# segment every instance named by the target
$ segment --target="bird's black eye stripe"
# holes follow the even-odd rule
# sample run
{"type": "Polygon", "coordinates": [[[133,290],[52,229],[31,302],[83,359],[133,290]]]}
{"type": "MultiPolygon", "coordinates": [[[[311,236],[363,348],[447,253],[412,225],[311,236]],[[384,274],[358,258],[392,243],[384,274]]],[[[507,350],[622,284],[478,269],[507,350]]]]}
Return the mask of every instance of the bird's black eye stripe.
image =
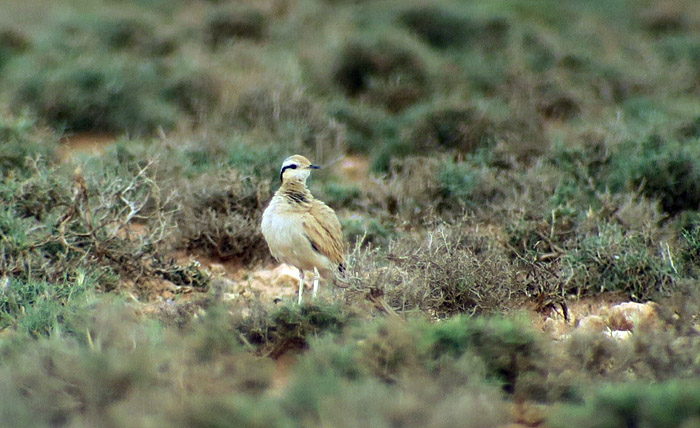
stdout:
{"type": "Polygon", "coordinates": [[[294,164],[290,164],[292,165],[286,165],[281,169],[280,176],[280,181],[282,181],[284,172],[287,169],[296,169],[298,165],[294,164]]]}

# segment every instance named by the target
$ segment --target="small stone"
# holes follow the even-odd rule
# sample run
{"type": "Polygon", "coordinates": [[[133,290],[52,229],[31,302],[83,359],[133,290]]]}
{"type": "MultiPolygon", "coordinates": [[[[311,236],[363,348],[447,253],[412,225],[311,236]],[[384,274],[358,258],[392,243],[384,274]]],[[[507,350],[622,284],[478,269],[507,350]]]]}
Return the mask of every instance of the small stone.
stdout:
{"type": "Polygon", "coordinates": [[[591,333],[598,333],[605,332],[608,327],[606,320],[602,317],[597,315],[589,315],[580,320],[578,326],[580,330],[591,333]]]}
{"type": "Polygon", "coordinates": [[[659,326],[660,322],[658,315],[656,303],[650,302],[647,303],[625,302],[612,307],[607,310],[609,326],[612,330],[623,331],[634,331],[638,329],[649,329],[659,326]]]}
{"type": "Polygon", "coordinates": [[[226,274],[226,269],[223,264],[217,263],[210,263],[209,265],[209,269],[212,275],[216,275],[217,276],[221,275],[222,276],[226,274]]]}

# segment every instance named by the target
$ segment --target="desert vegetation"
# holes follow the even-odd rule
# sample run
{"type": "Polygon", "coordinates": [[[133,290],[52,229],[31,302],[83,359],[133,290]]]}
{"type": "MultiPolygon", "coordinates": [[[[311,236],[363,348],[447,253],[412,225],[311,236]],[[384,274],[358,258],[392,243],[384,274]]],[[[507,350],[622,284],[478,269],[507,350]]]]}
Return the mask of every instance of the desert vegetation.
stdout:
{"type": "Polygon", "coordinates": [[[0,2],[0,426],[71,427],[95,426],[222,427],[436,427],[469,426],[691,427],[700,424],[700,12],[693,0],[548,1],[240,0],[29,0],[0,2]],[[296,306],[293,287],[273,262],[258,227],[263,210],[278,185],[281,160],[297,152],[324,166],[309,182],[312,192],[337,211],[348,245],[347,278],[322,286],[320,299],[296,306]],[[611,307],[625,301],[653,308],[651,318],[620,320],[611,307]]]}

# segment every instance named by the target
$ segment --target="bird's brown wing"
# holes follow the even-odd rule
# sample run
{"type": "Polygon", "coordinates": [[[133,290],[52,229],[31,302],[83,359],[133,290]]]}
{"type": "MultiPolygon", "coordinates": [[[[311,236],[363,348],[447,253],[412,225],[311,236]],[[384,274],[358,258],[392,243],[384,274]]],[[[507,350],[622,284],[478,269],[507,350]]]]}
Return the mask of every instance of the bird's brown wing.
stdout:
{"type": "Polygon", "coordinates": [[[303,224],[305,232],[311,243],[314,250],[322,254],[335,263],[344,264],[344,247],[342,231],[335,212],[329,207],[322,202],[314,200],[311,208],[308,213],[309,217],[303,224]]]}

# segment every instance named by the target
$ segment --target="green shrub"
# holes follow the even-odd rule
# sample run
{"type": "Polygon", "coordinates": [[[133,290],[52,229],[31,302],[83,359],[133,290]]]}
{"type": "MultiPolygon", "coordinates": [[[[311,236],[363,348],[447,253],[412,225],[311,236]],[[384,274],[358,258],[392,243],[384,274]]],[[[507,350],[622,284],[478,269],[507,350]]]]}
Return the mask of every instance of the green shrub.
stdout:
{"type": "Polygon", "coordinates": [[[439,169],[437,178],[438,184],[446,205],[450,205],[452,201],[468,206],[474,206],[473,196],[479,182],[478,174],[474,170],[474,166],[467,163],[444,162],[439,169]]]}
{"type": "Polygon", "coordinates": [[[177,68],[176,74],[171,77],[161,92],[163,99],[174,105],[181,111],[185,113],[190,117],[196,120],[202,120],[203,116],[213,111],[219,104],[221,100],[221,83],[219,79],[210,72],[190,67],[186,64],[183,64],[177,68]]]}
{"type": "Polygon", "coordinates": [[[409,427],[450,425],[459,421],[465,426],[489,426],[502,420],[502,403],[496,389],[484,381],[479,358],[446,358],[436,365],[420,348],[423,338],[437,326],[415,320],[382,319],[345,329],[341,335],[323,337],[312,341],[309,351],[300,357],[298,369],[284,398],[283,405],[296,420],[306,420],[313,424],[331,420],[334,426],[358,426],[366,424],[373,426],[390,426],[394,424],[409,427]],[[445,399],[446,394],[450,396],[467,395],[466,399],[455,402],[445,399]]]}
{"type": "Polygon", "coordinates": [[[350,42],[343,47],[338,54],[332,73],[332,79],[345,94],[350,97],[358,97],[371,103],[383,106],[391,112],[398,112],[413,104],[423,97],[428,90],[428,76],[422,61],[418,55],[408,48],[388,40],[380,40],[372,43],[360,42],[350,42]]]}
{"type": "Polygon", "coordinates": [[[38,115],[53,126],[73,131],[101,131],[119,133],[129,132],[138,134],[153,132],[160,127],[168,129],[174,126],[178,111],[159,97],[157,90],[162,84],[162,77],[155,63],[138,64],[127,58],[104,56],[94,56],[88,60],[76,62],[72,57],[60,60],[49,70],[40,67],[35,68],[36,64],[24,64],[31,69],[23,71],[22,77],[17,77],[19,82],[14,104],[31,107],[38,115]]]}
{"type": "Polygon", "coordinates": [[[271,308],[260,307],[255,314],[242,320],[237,328],[247,342],[266,351],[275,358],[290,350],[296,350],[306,348],[311,338],[328,333],[338,333],[347,325],[352,322],[354,315],[344,307],[338,304],[306,304],[301,306],[290,303],[271,308]]]}
{"type": "MultiPolygon", "coordinates": [[[[559,169],[563,173],[570,177],[577,185],[590,187],[590,183],[595,184],[604,180],[603,178],[609,171],[611,160],[610,148],[601,139],[593,138],[586,138],[583,144],[579,146],[559,144],[555,145],[548,160],[559,169]]],[[[617,188],[614,190],[621,190],[617,188]]]]}
{"type": "Polygon", "coordinates": [[[693,212],[688,215],[681,226],[680,257],[685,266],[686,271],[692,275],[698,275],[700,271],[700,214],[693,212]]]}
{"type": "Polygon", "coordinates": [[[79,167],[71,178],[65,169],[52,169],[41,163],[34,164],[31,173],[24,177],[9,177],[0,184],[0,198],[3,208],[0,212],[0,225],[3,257],[0,257],[0,277],[11,277],[23,282],[72,283],[80,272],[92,278],[100,290],[109,291],[125,284],[118,282],[119,278],[137,286],[134,292],[148,295],[152,292],[147,288],[140,288],[148,279],[159,278],[201,286],[203,282],[202,272],[193,267],[183,267],[165,259],[162,252],[168,249],[172,230],[173,205],[170,196],[160,189],[152,174],[157,169],[145,161],[143,166],[126,163],[116,167],[108,157],[85,165],[85,173],[79,167]]]}
{"type": "Polygon", "coordinates": [[[322,193],[318,197],[331,206],[336,208],[341,207],[346,207],[355,205],[360,197],[362,192],[358,186],[354,184],[345,184],[334,181],[329,181],[323,185],[322,193]]]}
{"type": "Polygon", "coordinates": [[[644,384],[633,382],[629,384],[609,385],[598,388],[583,406],[570,406],[562,407],[549,418],[548,423],[555,427],[561,427],[575,425],[583,428],[590,427],[650,426],[657,427],[675,427],[694,426],[700,418],[700,389],[696,382],[682,381],[675,381],[659,384],[644,384]]]}
{"type": "Polygon", "coordinates": [[[183,415],[182,422],[187,426],[197,427],[220,428],[230,427],[232,423],[239,428],[292,428],[296,426],[280,407],[275,400],[244,397],[225,397],[202,397],[187,403],[182,411],[183,415]]]}
{"type": "Polygon", "coordinates": [[[497,138],[498,128],[496,124],[482,113],[471,107],[438,101],[418,104],[405,110],[399,114],[386,118],[371,128],[370,140],[364,140],[365,144],[371,142],[375,146],[371,153],[373,158],[372,169],[377,172],[390,172],[392,163],[411,156],[427,156],[437,153],[454,153],[460,157],[469,154],[482,154],[490,149],[497,138]]]}
{"type": "Polygon", "coordinates": [[[675,64],[686,62],[694,66],[700,65],[700,45],[697,44],[697,40],[691,35],[687,34],[679,34],[677,35],[667,35],[659,39],[655,44],[659,53],[665,60],[675,64]]]}
{"type": "Polygon", "coordinates": [[[417,34],[432,46],[440,49],[463,46],[473,37],[477,31],[476,26],[472,21],[463,16],[459,16],[450,11],[437,7],[424,6],[412,8],[402,12],[399,17],[399,22],[417,34]]]}
{"type": "MultiPolygon", "coordinates": [[[[3,207],[0,211],[0,225],[3,256],[0,260],[0,272],[3,277],[13,277],[23,281],[57,281],[65,278],[67,273],[58,265],[65,259],[73,260],[81,255],[79,250],[71,251],[71,247],[65,248],[58,230],[61,219],[67,210],[63,207],[71,203],[65,178],[54,176],[40,166],[27,180],[12,178],[4,180],[0,186],[0,197],[3,207]]],[[[80,233],[85,230],[76,230],[80,233]]]]}
{"type": "Polygon", "coordinates": [[[211,14],[207,20],[205,31],[205,36],[208,44],[214,49],[237,39],[261,40],[265,37],[267,23],[266,18],[259,10],[253,9],[232,10],[228,9],[219,9],[211,14]]]}
{"type": "Polygon", "coordinates": [[[650,12],[643,16],[642,23],[644,29],[651,34],[656,36],[673,33],[679,33],[685,31],[688,24],[683,14],[675,11],[658,9],[658,10],[650,12]]]}
{"type": "Polygon", "coordinates": [[[523,324],[510,319],[498,318],[475,318],[457,317],[434,326],[427,331],[424,337],[426,350],[433,360],[439,360],[442,356],[459,357],[467,352],[479,357],[485,364],[488,376],[502,384],[505,391],[512,393],[518,389],[518,381],[528,376],[529,371],[536,375],[542,372],[544,351],[535,332],[523,324]]]}
{"type": "Polygon", "coordinates": [[[139,134],[155,133],[158,129],[170,130],[181,118],[197,118],[202,113],[208,112],[219,103],[220,85],[214,74],[194,66],[191,56],[170,58],[164,57],[176,51],[176,42],[160,35],[146,16],[136,18],[119,16],[110,17],[86,13],[75,17],[59,19],[45,31],[38,34],[33,48],[8,63],[5,72],[10,85],[6,87],[16,109],[31,108],[39,117],[55,127],[77,132],[86,131],[139,134]]]}
{"type": "Polygon", "coordinates": [[[539,113],[548,119],[563,120],[568,120],[574,118],[580,114],[581,110],[580,103],[571,95],[554,84],[543,84],[536,87],[538,99],[536,108],[539,113]]]}
{"type": "Polygon", "coordinates": [[[228,151],[226,159],[229,166],[238,170],[247,175],[251,175],[260,179],[262,183],[274,183],[273,188],[276,188],[280,183],[279,171],[282,163],[286,157],[291,155],[286,147],[277,144],[261,145],[257,145],[253,151],[250,144],[246,144],[242,142],[233,142],[228,145],[228,151]]]}
{"type": "Polygon", "coordinates": [[[492,18],[488,20],[477,21],[461,13],[438,6],[418,6],[405,10],[400,14],[398,19],[400,23],[415,33],[433,47],[440,49],[463,47],[467,44],[470,49],[476,46],[490,50],[504,48],[509,28],[508,22],[501,18],[492,18]]]}
{"type": "Polygon", "coordinates": [[[0,176],[6,176],[10,173],[22,175],[31,174],[31,163],[28,163],[28,159],[35,159],[39,158],[46,162],[53,162],[55,151],[58,145],[58,137],[47,132],[42,134],[37,128],[36,122],[26,114],[17,116],[0,115],[0,176]]]}
{"type": "MultiPolygon", "coordinates": [[[[256,140],[267,137],[269,145],[262,141],[255,141],[255,143],[274,153],[280,153],[278,168],[283,159],[294,153],[308,153],[315,163],[320,164],[335,158],[344,148],[344,138],[342,129],[323,109],[320,102],[305,92],[291,87],[279,88],[262,86],[258,88],[247,90],[238,98],[235,109],[232,113],[234,124],[248,132],[262,132],[262,136],[256,134],[256,140]],[[311,153],[320,154],[324,158],[317,158],[311,153]]],[[[267,157],[268,162],[273,160],[267,157]]]]}
{"type": "Polygon", "coordinates": [[[400,236],[389,244],[390,253],[377,253],[371,250],[364,251],[357,256],[356,266],[352,266],[350,294],[358,293],[360,298],[376,288],[388,305],[398,311],[427,311],[437,317],[445,317],[459,313],[480,314],[506,310],[521,298],[522,288],[514,279],[514,272],[499,244],[490,235],[466,234],[461,227],[440,225],[428,232],[400,236]]]}
{"type": "Polygon", "coordinates": [[[25,281],[9,278],[4,279],[5,283],[0,286],[2,290],[0,294],[0,330],[10,327],[23,334],[27,334],[33,337],[69,332],[76,327],[70,323],[81,311],[85,310],[89,301],[90,292],[96,288],[95,279],[88,277],[84,272],[80,271],[72,275],[65,275],[72,279],[68,279],[50,284],[42,281],[31,280],[25,281]]]}
{"type": "Polygon", "coordinates": [[[426,154],[435,150],[449,151],[456,151],[460,153],[467,153],[472,152],[483,146],[488,145],[494,140],[494,124],[481,113],[470,107],[464,107],[418,106],[412,112],[407,112],[405,122],[412,123],[409,139],[410,143],[414,146],[417,153],[426,154]]]}
{"type": "Polygon", "coordinates": [[[511,70],[510,59],[503,55],[497,55],[490,51],[470,50],[453,59],[458,63],[461,73],[460,77],[467,83],[470,91],[473,91],[474,95],[484,96],[488,99],[496,99],[500,98],[501,91],[507,86],[511,77],[511,70]]]}
{"type": "Polygon", "coordinates": [[[553,47],[547,41],[547,40],[534,30],[525,30],[522,39],[522,48],[525,53],[525,57],[526,63],[530,70],[537,73],[542,73],[554,67],[556,60],[556,56],[553,47]]]}
{"type": "Polygon", "coordinates": [[[52,40],[45,40],[42,33],[39,38],[38,47],[45,50],[49,45],[70,55],[74,55],[73,49],[81,49],[91,52],[109,51],[118,52],[130,52],[147,56],[153,55],[158,56],[171,53],[175,48],[173,40],[161,37],[158,32],[159,28],[153,19],[149,19],[148,14],[144,14],[134,17],[118,13],[111,15],[106,13],[94,14],[89,12],[81,14],[69,15],[58,19],[51,29],[52,40]]]}
{"type": "Polygon", "coordinates": [[[231,170],[226,176],[222,176],[218,171],[205,174],[190,182],[182,181],[179,187],[183,191],[178,197],[182,208],[175,214],[175,220],[178,226],[180,246],[191,251],[199,251],[222,260],[234,259],[246,262],[269,259],[269,251],[259,228],[263,205],[269,194],[269,185],[254,177],[243,176],[236,170],[231,170]]]}
{"type": "Polygon", "coordinates": [[[347,104],[333,105],[330,110],[329,115],[340,123],[344,125],[346,141],[345,145],[348,152],[352,154],[362,153],[367,154],[380,150],[396,135],[395,122],[390,119],[385,111],[365,105],[358,106],[348,103],[347,104]]]}
{"type": "Polygon", "coordinates": [[[119,18],[111,20],[100,20],[95,26],[95,30],[98,34],[103,44],[109,48],[117,50],[124,49],[130,49],[139,46],[143,46],[153,42],[153,26],[139,20],[128,18],[119,18]]]}
{"type": "Polygon", "coordinates": [[[30,48],[31,44],[30,42],[24,34],[20,32],[8,29],[2,29],[0,32],[0,71],[6,63],[10,61],[12,57],[19,55],[25,52],[30,48]]]}
{"type": "Polygon", "coordinates": [[[699,116],[678,128],[676,133],[678,138],[682,140],[689,140],[696,139],[700,138],[700,116],[699,116]]]}
{"type": "Polygon", "coordinates": [[[662,252],[662,248],[653,241],[643,231],[633,230],[625,231],[621,226],[605,224],[592,234],[582,237],[575,247],[564,256],[565,263],[571,270],[571,279],[568,286],[570,290],[578,295],[601,293],[605,291],[623,291],[636,301],[644,301],[668,292],[673,284],[673,268],[662,252]]]}
{"type": "Polygon", "coordinates": [[[370,244],[377,246],[386,244],[390,238],[395,237],[396,233],[392,225],[383,223],[377,219],[370,217],[357,214],[347,217],[340,217],[341,225],[346,240],[351,243],[356,243],[361,239],[363,244],[370,244]]]}
{"type": "Polygon", "coordinates": [[[626,143],[612,158],[612,167],[608,181],[613,189],[627,188],[640,190],[645,195],[659,200],[664,211],[671,215],[675,215],[684,210],[697,210],[700,206],[700,164],[697,160],[700,156],[697,145],[691,144],[683,144],[673,141],[667,141],[658,136],[652,136],[641,143],[626,143]]]}

